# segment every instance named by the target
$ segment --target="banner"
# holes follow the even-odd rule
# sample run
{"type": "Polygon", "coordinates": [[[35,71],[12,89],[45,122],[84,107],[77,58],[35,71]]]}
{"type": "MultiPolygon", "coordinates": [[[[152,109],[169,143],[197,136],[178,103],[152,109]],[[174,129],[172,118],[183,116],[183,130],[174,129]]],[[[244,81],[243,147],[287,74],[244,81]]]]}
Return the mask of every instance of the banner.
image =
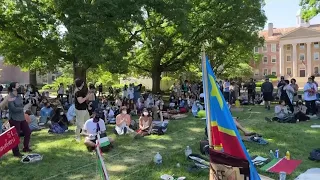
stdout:
{"type": "Polygon", "coordinates": [[[19,135],[18,135],[15,127],[11,127],[11,128],[0,135],[0,157],[1,157],[9,151],[18,145],[19,145],[20,141],[19,135]]]}

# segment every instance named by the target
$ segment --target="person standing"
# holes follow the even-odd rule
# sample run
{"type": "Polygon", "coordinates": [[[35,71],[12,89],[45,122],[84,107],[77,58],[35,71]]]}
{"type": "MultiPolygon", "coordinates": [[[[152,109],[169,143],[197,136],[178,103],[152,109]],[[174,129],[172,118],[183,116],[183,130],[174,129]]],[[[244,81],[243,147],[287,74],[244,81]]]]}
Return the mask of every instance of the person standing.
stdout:
{"type": "Polygon", "coordinates": [[[101,82],[100,85],[98,87],[98,91],[99,91],[98,95],[99,97],[102,96],[103,86],[101,82]]]}
{"type": "Polygon", "coordinates": [[[316,107],[315,102],[317,98],[316,96],[317,92],[317,88],[315,84],[313,83],[313,79],[310,77],[309,77],[307,82],[304,87],[304,99],[306,103],[307,109],[307,114],[315,115],[316,111],[316,107]]]}
{"type": "MultiPolygon", "coordinates": [[[[31,131],[27,122],[25,119],[23,99],[20,94],[19,96],[17,90],[19,88],[19,84],[15,82],[11,82],[8,88],[9,94],[8,104],[9,114],[9,123],[11,127],[15,127],[17,131],[18,134],[22,131],[24,135],[24,145],[23,152],[29,152],[33,151],[29,148],[29,146],[31,131]]],[[[22,155],[19,150],[19,146],[17,146],[12,149],[13,153],[14,156],[17,157],[21,158],[23,156],[22,155]]]]}
{"type": "Polygon", "coordinates": [[[256,85],[253,79],[254,78],[250,78],[250,80],[248,84],[247,85],[248,96],[248,100],[249,104],[250,102],[254,105],[255,104],[254,99],[255,101],[255,93],[256,85]]]}
{"type": "Polygon", "coordinates": [[[76,133],[75,131],[76,137],[76,141],[79,142],[81,141],[80,136],[80,132],[82,129],[84,124],[90,117],[89,115],[87,102],[91,96],[92,95],[88,93],[88,89],[86,85],[85,87],[85,82],[81,79],[76,79],[75,82],[76,87],[75,94],[75,105],[76,123],[76,133]]]}
{"type": "Polygon", "coordinates": [[[273,89],[274,89],[273,85],[269,80],[269,78],[266,78],[264,83],[263,83],[261,87],[261,91],[263,94],[263,95],[265,106],[266,109],[270,110],[270,104],[273,99],[273,89]]]}
{"type": "Polygon", "coordinates": [[[59,95],[57,97],[60,101],[62,105],[63,103],[63,99],[64,91],[64,87],[63,83],[60,83],[59,87],[58,88],[57,94],[59,95]]]}
{"type": "Polygon", "coordinates": [[[227,78],[223,84],[223,94],[226,101],[227,102],[229,102],[230,96],[230,83],[228,79],[227,78]]]}
{"type": "Polygon", "coordinates": [[[289,80],[284,80],[285,83],[284,84],[281,89],[281,91],[280,100],[284,100],[287,106],[289,106],[291,112],[294,112],[293,101],[294,93],[294,89],[290,86],[289,81],[289,80]]]}
{"type": "Polygon", "coordinates": [[[297,101],[298,99],[297,92],[298,94],[299,87],[296,83],[296,79],[292,78],[294,79],[291,79],[290,84],[291,82],[290,86],[294,89],[294,101],[297,101]]]}

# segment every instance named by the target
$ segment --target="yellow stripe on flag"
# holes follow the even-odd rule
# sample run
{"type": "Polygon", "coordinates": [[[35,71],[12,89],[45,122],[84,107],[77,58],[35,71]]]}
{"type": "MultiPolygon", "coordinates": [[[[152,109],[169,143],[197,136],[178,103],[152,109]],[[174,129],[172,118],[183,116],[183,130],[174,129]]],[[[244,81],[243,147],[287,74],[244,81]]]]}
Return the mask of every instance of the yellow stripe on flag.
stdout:
{"type": "Polygon", "coordinates": [[[222,132],[231,136],[236,136],[236,134],[234,130],[232,130],[219,126],[218,126],[217,121],[211,121],[211,127],[218,127],[218,128],[220,132],[222,132]]]}

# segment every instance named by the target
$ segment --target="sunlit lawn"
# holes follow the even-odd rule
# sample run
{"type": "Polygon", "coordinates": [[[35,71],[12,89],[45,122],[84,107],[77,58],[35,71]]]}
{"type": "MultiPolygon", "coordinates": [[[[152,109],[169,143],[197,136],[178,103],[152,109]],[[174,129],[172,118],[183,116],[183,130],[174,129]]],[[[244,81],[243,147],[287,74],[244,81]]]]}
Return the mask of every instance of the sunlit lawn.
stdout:
{"type": "MultiPolygon", "coordinates": [[[[200,180],[208,180],[208,171],[204,170],[196,173],[189,173],[187,169],[191,163],[185,159],[184,150],[187,145],[191,146],[194,152],[199,153],[199,141],[204,138],[204,128],[205,124],[204,120],[189,118],[184,120],[174,121],[170,121],[168,130],[166,134],[162,136],[151,136],[140,139],[134,140],[130,137],[118,137],[112,136],[116,141],[116,146],[111,152],[104,154],[106,164],[111,180],[118,179],[133,180],[152,179],[160,179],[160,175],[165,174],[174,174],[178,176],[185,176],[189,179],[200,180]],[[153,164],[152,159],[156,152],[160,152],[163,157],[163,163],[160,167],[153,164]],[[180,162],[181,168],[175,165],[180,162]]],[[[32,136],[32,148],[34,152],[42,154],[44,158],[41,162],[30,164],[22,164],[9,153],[0,160],[0,180],[47,179],[55,180],[74,179],[99,179],[96,163],[96,156],[88,152],[84,146],[73,141],[74,134],[56,135],[48,134],[46,130],[34,133],[32,136]]],[[[308,169],[314,167],[319,167],[319,164],[308,160],[309,152],[320,145],[320,130],[309,128],[315,121],[307,123],[289,124],[268,123],[263,119],[267,115],[273,114],[261,108],[254,107],[251,112],[246,110],[240,113],[234,113],[234,116],[240,117],[242,124],[250,129],[262,134],[269,141],[269,145],[263,146],[250,143],[246,143],[251,155],[259,155],[267,157],[270,149],[274,150],[279,149],[282,154],[289,149],[293,159],[302,159],[302,163],[289,179],[293,179],[298,175],[308,169]]],[[[263,174],[275,178],[277,175],[262,173],[263,174]]]]}

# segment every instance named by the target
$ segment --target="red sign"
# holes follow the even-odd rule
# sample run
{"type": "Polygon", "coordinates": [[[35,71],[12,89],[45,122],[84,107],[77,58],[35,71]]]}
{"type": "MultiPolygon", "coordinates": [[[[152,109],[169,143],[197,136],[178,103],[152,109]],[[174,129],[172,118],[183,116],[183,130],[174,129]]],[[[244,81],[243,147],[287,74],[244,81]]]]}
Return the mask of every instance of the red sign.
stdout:
{"type": "Polygon", "coordinates": [[[15,127],[11,127],[11,128],[0,135],[0,157],[2,156],[9,151],[18,145],[19,145],[20,141],[20,139],[18,135],[15,127]]]}

